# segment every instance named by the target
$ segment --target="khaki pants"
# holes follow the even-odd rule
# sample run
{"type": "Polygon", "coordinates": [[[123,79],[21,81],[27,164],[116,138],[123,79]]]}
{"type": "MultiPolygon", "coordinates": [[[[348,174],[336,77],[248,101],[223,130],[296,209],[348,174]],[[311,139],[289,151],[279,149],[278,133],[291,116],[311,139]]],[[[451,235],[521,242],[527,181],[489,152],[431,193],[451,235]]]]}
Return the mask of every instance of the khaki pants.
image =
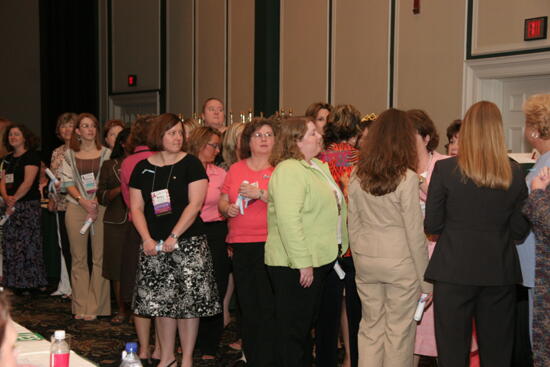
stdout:
{"type": "Polygon", "coordinates": [[[412,367],[416,327],[416,323],[413,319],[414,314],[421,291],[412,259],[375,258],[354,253],[353,258],[355,264],[357,289],[362,303],[362,318],[358,335],[359,367],[412,367]]]}
{"type": "Polygon", "coordinates": [[[72,269],[71,273],[72,291],[72,310],[73,314],[89,315],[110,315],[110,294],[109,281],[102,276],[103,251],[103,218],[106,207],[100,206],[97,220],[83,236],[79,232],[87,217],[86,211],[81,207],[72,203],[68,203],[65,219],[67,231],[69,239],[72,258],[72,269]],[[92,271],[90,277],[87,255],[88,257],[87,245],[89,235],[91,239],[92,253],[92,271]],[[93,226],[93,235],[90,233],[93,226]]]}

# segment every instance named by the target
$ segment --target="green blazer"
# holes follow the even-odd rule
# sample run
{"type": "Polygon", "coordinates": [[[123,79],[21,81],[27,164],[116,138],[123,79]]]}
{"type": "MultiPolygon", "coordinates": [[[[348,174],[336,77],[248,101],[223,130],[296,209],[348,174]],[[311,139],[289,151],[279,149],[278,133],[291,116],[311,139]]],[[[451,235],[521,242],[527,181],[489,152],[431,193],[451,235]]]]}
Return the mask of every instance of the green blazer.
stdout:
{"type": "MultiPolygon", "coordinates": [[[[338,255],[337,231],[338,225],[338,207],[333,187],[327,181],[327,177],[333,181],[327,164],[315,158],[313,160],[323,171],[325,175],[311,166],[304,160],[289,159],[282,162],[277,165],[269,182],[268,221],[268,237],[265,246],[265,264],[271,266],[281,266],[299,269],[309,267],[319,267],[334,261],[338,255]]],[[[348,245],[347,220],[347,209],[345,200],[342,200],[342,223],[341,227],[342,235],[342,254],[346,252],[348,245]]]]}

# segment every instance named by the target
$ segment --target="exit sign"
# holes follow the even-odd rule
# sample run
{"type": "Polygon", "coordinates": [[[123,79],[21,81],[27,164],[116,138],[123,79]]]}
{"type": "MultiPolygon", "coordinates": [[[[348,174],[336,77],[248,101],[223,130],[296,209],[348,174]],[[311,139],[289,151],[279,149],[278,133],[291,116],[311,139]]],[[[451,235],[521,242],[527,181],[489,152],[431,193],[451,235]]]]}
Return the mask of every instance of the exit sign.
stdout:
{"type": "Polygon", "coordinates": [[[525,19],[524,26],[524,40],[527,41],[538,40],[547,38],[547,24],[548,16],[540,17],[535,18],[525,19]]]}
{"type": "Polygon", "coordinates": [[[137,86],[137,75],[128,75],[127,82],[128,80],[128,85],[129,87],[133,87],[137,86]]]}

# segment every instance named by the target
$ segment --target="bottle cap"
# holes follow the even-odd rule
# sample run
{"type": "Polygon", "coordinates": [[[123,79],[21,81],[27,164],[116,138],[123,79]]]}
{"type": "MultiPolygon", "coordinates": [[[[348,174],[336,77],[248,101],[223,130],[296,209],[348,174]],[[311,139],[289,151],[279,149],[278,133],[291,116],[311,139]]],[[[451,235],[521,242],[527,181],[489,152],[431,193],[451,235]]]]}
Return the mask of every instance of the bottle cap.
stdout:
{"type": "Polygon", "coordinates": [[[66,336],[65,331],[66,330],[56,330],[54,333],[54,338],[58,340],[66,339],[65,338],[66,336]]]}
{"type": "Polygon", "coordinates": [[[137,353],[137,343],[135,342],[127,342],[125,346],[125,349],[127,353],[137,353]]]}

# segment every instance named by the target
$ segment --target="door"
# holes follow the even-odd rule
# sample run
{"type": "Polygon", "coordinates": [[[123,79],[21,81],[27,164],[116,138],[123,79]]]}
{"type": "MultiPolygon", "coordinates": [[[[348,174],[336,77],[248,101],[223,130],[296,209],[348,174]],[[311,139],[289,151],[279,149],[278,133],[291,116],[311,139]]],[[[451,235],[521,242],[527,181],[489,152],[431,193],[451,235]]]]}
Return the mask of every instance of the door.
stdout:
{"type": "Polygon", "coordinates": [[[509,150],[515,153],[522,152],[529,152],[533,149],[523,136],[524,124],[525,118],[522,110],[522,106],[524,102],[530,95],[542,93],[550,93],[550,75],[541,75],[539,76],[532,76],[501,79],[502,85],[502,114],[506,141],[509,150]]]}

